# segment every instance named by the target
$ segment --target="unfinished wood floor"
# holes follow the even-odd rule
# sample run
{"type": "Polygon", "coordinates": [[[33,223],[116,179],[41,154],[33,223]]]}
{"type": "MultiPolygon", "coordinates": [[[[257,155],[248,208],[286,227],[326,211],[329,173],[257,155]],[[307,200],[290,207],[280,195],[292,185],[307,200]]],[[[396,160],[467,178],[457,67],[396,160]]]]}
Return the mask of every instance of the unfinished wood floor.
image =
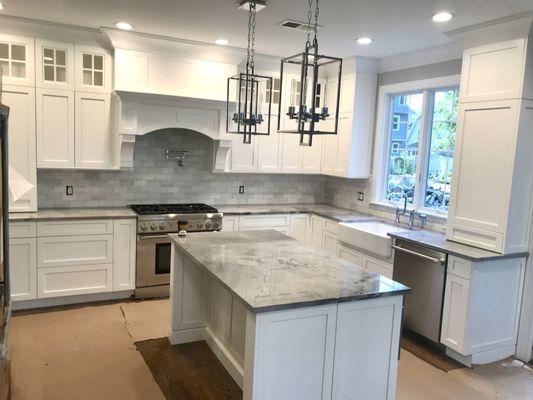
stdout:
{"type": "MultiPolygon", "coordinates": [[[[134,343],[148,339],[166,337],[169,318],[169,300],[158,301],[129,302],[89,306],[39,313],[14,315],[10,328],[10,353],[12,361],[12,400],[49,400],[122,399],[165,400],[165,396],[134,343]]],[[[463,368],[445,372],[425,362],[406,351],[402,351],[398,375],[398,400],[533,400],[533,369],[519,362],[510,360],[471,369],[463,368]]],[[[203,363],[207,356],[194,345],[187,349],[182,365],[191,375],[190,382],[202,386],[198,377],[209,375],[206,369],[199,367],[195,373],[189,370],[190,365],[196,365],[195,356],[203,363]]],[[[235,393],[229,384],[222,392],[232,397],[235,393]]],[[[169,374],[175,365],[164,372],[169,374]]],[[[177,375],[184,373],[176,370],[177,375]]],[[[185,397],[178,400],[189,400],[185,397]]]]}

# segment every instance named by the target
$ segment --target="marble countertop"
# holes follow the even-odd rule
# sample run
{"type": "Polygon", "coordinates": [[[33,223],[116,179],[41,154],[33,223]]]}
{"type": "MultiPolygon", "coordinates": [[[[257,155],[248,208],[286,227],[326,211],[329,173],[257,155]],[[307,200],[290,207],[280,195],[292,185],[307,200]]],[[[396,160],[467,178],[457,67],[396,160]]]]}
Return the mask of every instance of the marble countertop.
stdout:
{"type": "Polygon", "coordinates": [[[257,313],[333,303],[361,300],[383,296],[402,295],[410,291],[407,287],[380,275],[365,270],[355,265],[301,242],[273,230],[261,231],[217,232],[198,233],[184,237],[169,235],[173,242],[189,256],[203,267],[246,305],[252,312],[257,313]]]}
{"type": "Polygon", "coordinates": [[[473,261],[484,261],[507,258],[519,258],[528,256],[527,252],[508,254],[501,254],[446,240],[445,234],[432,231],[422,230],[409,230],[390,233],[388,235],[393,238],[401,239],[412,243],[419,244],[426,247],[473,261]]]}
{"type": "Polygon", "coordinates": [[[250,215],[273,214],[287,214],[310,213],[340,222],[353,222],[380,219],[376,217],[368,214],[359,213],[355,211],[321,204],[291,204],[287,205],[226,205],[214,206],[225,215],[250,215]]]}
{"type": "Polygon", "coordinates": [[[132,218],[137,218],[137,214],[127,207],[118,207],[116,208],[85,208],[51,209],[42,209],[36,212],[26,213],[9,213],[9,220],[15,222],[20,221],[43,220],[72,219],[92,219],[111,218],[115,219],[132,218]]]}

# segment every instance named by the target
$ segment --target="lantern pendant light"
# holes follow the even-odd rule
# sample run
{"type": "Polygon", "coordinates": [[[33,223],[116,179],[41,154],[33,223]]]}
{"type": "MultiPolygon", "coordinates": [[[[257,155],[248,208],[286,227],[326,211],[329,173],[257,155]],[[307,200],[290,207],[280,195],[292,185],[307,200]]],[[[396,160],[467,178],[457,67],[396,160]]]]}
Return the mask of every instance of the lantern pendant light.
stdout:
{"type": "Polygon", "coordinates": [[[339,113],[342,67],[342,59],[319,54],[318,35],[319,0],[309,0],[307,39],[304,52],[281,60],[281,88],[277,132],[300,134],[300,146],[312,146],[314,135],[332,135],[337,134],[339,113]],[[313,3],[315,4],[314,15],[314,24],[312,20],[313,3]],[[311,43],[311,29],[313,29],[314,37],[311,43]]]}
{"type": "Polygon", "coordinates": [[[269,135],[270,131],[270,122],[272,95],[272,78],[255,74],[255,66],[254,62],[255,50],[256,0],[250,0],[249,7],[248,40],[246,65],[245,71],[228,79],[227,86],[227,104],[226,131],[229,133],[239,134],[243,135],[243,143],[251,144],[252,136],[257,135],[269,135]]]}

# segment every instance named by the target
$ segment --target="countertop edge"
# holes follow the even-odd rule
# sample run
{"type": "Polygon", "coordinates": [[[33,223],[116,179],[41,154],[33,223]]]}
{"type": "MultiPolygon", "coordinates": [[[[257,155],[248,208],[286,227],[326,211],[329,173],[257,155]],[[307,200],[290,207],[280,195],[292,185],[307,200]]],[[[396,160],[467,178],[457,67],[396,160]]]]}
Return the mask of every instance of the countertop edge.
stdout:
{"type": "MultiPolygon", "coordinates": [[[[467,254],[452,250],[442,247],[433,245],[422,241],[406,237],[396,233],[388,233],[388,236],[406,241],[411,243],[416,244],[429,248],[433,250],[440,251],[444,253],[466,259],[470,261],[478,262],[495,260],[502,259],[509,259],[526,257],[530,256],[528,252],[521,252],[505,254],[494,253],[494,255],[483,257],[475,257],[467,254]]],[[[474,248],[477,250],[483,250],[485,249],[480,249],[474,248]]],[[[455,244],[461,245],[459,242],[455,244]]],[[[484,251],[490,252],[488,249],[484,251]]]]}

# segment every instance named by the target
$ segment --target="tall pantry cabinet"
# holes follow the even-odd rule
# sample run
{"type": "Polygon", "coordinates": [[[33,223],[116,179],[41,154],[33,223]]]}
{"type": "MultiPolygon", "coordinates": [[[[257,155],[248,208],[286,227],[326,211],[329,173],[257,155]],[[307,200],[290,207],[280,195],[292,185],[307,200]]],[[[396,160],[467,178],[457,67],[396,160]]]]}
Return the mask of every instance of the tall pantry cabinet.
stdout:
{"type": "Polygon", "coordinates": [[[9,162],[11,167],[24,179],[33,185],[30,191],[16,201],[10,199],[9,210],[21,212],[35,211],[37,207],[36,155],[35,92],[34,49],[34,38],[0,34],[0,67],[2,71],[2,102],[10,107],[9,132],[9,162]]]}

